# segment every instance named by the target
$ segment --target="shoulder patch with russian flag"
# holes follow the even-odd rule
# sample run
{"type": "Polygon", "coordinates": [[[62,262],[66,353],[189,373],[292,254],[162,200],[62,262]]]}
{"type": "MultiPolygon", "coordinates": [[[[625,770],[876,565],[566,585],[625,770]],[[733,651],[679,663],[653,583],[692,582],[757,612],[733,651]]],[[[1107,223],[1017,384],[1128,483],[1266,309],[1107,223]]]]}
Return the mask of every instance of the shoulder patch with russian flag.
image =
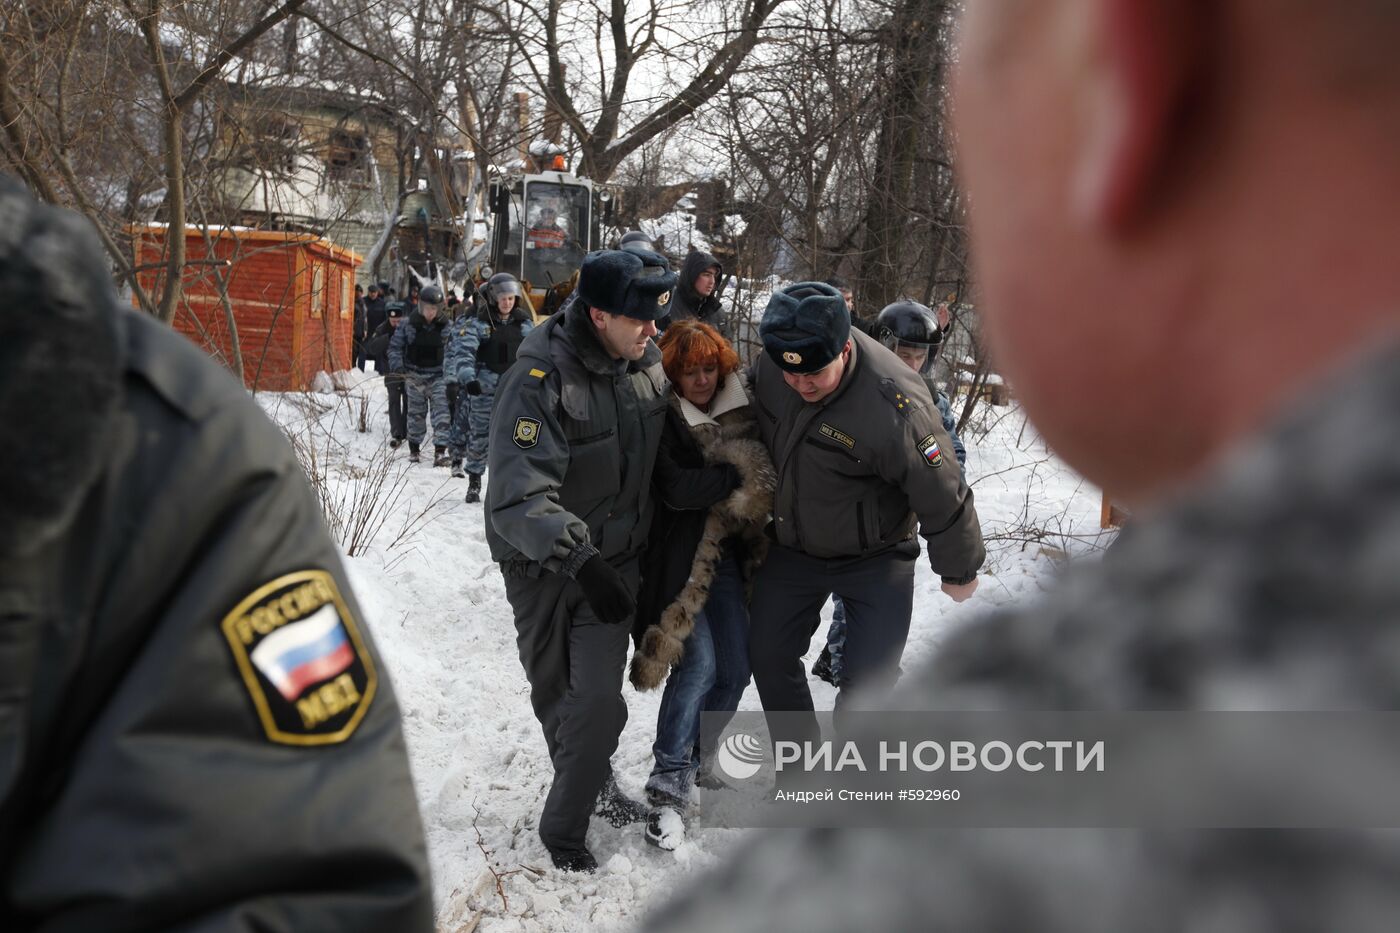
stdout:
{"type": "Polygon", "coordinates": [[[262,586],[245,598],[224,618],[221,627],[267,738],[276,743],[303,746],[336,744],[350,738],[366,714],[377,687],[377,675],[353,617],[331,574],[318,569],[286,574],[262,586]]]}
{"type": "Polygon", "coordinates": [[[918,447],[925,462],[929,465],[936,468],[941,467],[944,461],[936,435],[931,434],[919,441],[918,447]]]}

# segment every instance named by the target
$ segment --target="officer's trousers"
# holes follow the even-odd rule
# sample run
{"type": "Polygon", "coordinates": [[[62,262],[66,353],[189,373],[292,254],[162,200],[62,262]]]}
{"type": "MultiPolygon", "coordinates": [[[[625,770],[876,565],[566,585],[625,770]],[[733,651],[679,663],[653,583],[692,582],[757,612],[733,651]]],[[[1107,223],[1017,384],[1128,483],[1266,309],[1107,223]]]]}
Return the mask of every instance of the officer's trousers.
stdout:
{"type": "Polygon", "coordinates": [[[407,437],[407,397],[405,383],[402,376],[390,374],[385,377],[385,382],[388,398],[388,412],[391,438],[402,440],[407,437]]]}
{"type": "Polygon", "coordinates": [[[465,471],[470,474],[480,475],[485,472],[488,461],[490,421],[495,396],[493,392],[470,397],[468,417],[469,439],[466,450],[466,462],[465,471]]]}
{"type": "Polygon", "coordinates": [[[765,711],[813,710],[813,703],[802,659],[819,625],[821,608],[833,593],[842,597],[847,621],[843,685],[837,697],[837,710],[847,703],[852,689],[877,695],[893,687],[909,630],[912,607],[914,567],[919,547],[913,540],[883,553],[863,559],[826,560],[774,545],[754,581],[751,607],[750,658],[754,679],[765,711]]]}
{"type": "Polygon", "coordinates": [[[482,475],[486,470],[489,447],[489,429],[495,390],[501,376],[489,370],[478,371],[478,380],[481,390],[480,394],[472,396],[462,386],[453,413],[449,446],[454,459],[465,459],[465,471],[469,474],[482,475]]]}
{"type": "Polygon", "coordinates": [[[469,418],[471,395],[458,383],[456,395],[449,394],[449,403],[452,417],[448,447],[453,460],[462,460],[466,453],[469,430],[469,418]]]}
{"type": "Polygon", "coordinates": [[[451,424],[451,416],[448,410],[445,378],[439,373],[410,371],[406,376],[408,395],[408,439],[413,445],[421,444],[426,437],[428,415],[431,407],[432,438],[435,446],[448,447],[451,424]]]}
{"type": "MultiPolygon", "coordinates": [[[[574,849],[584,846],[590,816],[610,771],[610,760],[628,716],[621,690],[630,637],[630,623],[611,625],[598,620],[575,581],[560,574],[546,573],[539,577],[505,575],[506,593],[515,615],[518,653],[531,689],[531,704],[543,731],[555,774],[539,823],[540,838],[550,847],[574,849]]],[[[636,559],[617,569],[634,592],[639,578],[636,559]]]]}

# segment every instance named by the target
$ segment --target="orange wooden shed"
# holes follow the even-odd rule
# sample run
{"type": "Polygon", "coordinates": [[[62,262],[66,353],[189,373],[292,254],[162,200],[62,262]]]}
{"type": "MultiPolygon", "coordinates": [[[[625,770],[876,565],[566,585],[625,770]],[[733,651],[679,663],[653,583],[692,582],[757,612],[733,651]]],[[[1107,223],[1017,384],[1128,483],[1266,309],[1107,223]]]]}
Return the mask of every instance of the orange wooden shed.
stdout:
{"type": "MultiPolygon", "coordinates": [[[[359,255],[314,234],[237,228],[210,228],[207,232],[190,225],[185,231],[187,263],[183,283],[183,295],[172,325],[225,366],[233,359],[231,333],[222,295],[226,288],[243,358],[245,385],[254,390],[291,391],[308,389],[317,371],[340,371],[351,367],[355,269],[363,261],[359,255]]],[[[167,227],[163,225],[128,226],[139,278],[147,291],[157,295],[163,282],[167,227]]]]}
{"type": "Polygon", "coordinates": [[[1131,512],[1124,506],[1113,501],[1108,492],[1104,491],[1102,495],[1101,510],[1101,529],[1124,527],[1131,516],[1131,512]]]}

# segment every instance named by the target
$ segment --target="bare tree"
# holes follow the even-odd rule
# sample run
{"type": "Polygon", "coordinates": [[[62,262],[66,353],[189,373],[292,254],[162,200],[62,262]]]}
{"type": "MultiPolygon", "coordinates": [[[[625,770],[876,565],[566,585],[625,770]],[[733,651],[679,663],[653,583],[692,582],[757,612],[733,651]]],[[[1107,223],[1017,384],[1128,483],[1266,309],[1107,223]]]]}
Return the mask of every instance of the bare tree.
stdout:
{"type": "Polygon", "coordinates": [[[761,39],[765,22],[783,0],[719,0],[706,4],[676,5],[650,0],[640,11],[623,0],[594,0],[566,5],[560,0],[530,0],[510,6],[510,28],[526,68],[574,137],[581,155],[581,172],[596,181],[607,181],[629,154],[694,113],[726,85],[761,39]],[[565,59],[569,49],[579,52],[572,60],[565,59]],[[646,89],[638,96],[635,85],[645,83],[646,89]]]}
{"type": "Polygon", "coordinates": [[[713,126],[714,147],[726,154],[736,196],[751,222],[750,240],[759,234],[778,243],[770,257],[778,273],[803,278],[824,278],[835,273],[852,247],[861,219],[875,80],[869,61],[874,55],[874,35],[859,12],[852,14],[831,0],[804,0],[773,22],[770,41],[731,84],[702,125],[713,126]]]}
{"type": "MultiPolygon", "coordinates": [[[[467,270],[482,193],[492,169],[510,169],[525,139],[561,130],[583,173],[623,191],[622,203],[661,205],[716,175],[714,211],[744,217],[746,231],[724,247],[748,275],[856,279],[858,307],[868,314],[901,295],[933,303],[968,293],[967,247],[944,102],[954,0],[711,0],[684,6],[653,0],[523,0],[229,0],[208,6],[161,0],[47,0],[0,10],[0,164],[16,172],[42,197],[76,206],[96,221],[118,274],[144,309],[169,321],[180,305],[183,285],[205,275],[226,300],[223,272],[187,260],[184,237],[169,236],[155,289],[145,292],[151,269],[137,269],[122,230],[155,219],[208,232],[232,224],[268,224],[333,235],[347,217],[378,232],[361,244],[376,279],[384,263],[423,259],[419,244],[459,282],[467,270]],[[442,225],[418,239],[403,232],[405,204],[422,189],[441,207],[436,222],[453,225],[452,252],[443,252],[442,225]],[[295,184],[309,165],[318,169],[319,213],[277,209],[277,189],[295,184]],[[337,137],[373,137],[353,184],[345,185],[333,169],[337,137]],[[318,95],[336,95],[334,127],[298,125],[297,108],[327,109],[318,95]],[[521,120],[515,99],[521,81],[539,88],[548,106],[521,120]]],[[[235,346],[225,362],[257,371],[260,352],[235,346]]],[[[227,330],[238,329],[225,299],[227,330]]]]}
{"type": "MultiPolygon", "coordinates": [[[[305,4],[308,0],[287,0],[277,8],[254,19],[228,42],[208,41],[202,64],[188,78],[182,78],[168,59],[162,26],[176,24],[176,20],[165,15],[170,12],[164,0],[121,0],[144,38],[150,69],[155,78],[159,93],[157,100],[162,132],[162,150],[166,186],[164,212],[173,234],[167,238],[167,265],[163,288],[156,314],[165,323],[172,322],[181,294],[186,253],[185,238],[179,232],[184,230],[188,207],[185,186],[185,164],[188,157],[186,120],[190,110],[228,63],[262,36],[305,4]]],[[[219,34],[205,23],[186,20],[177,24],[190,34],[206,37],[219,34]]],[[[176,7],[182,15],[189,7],[176,7]]]]}
{"type": "Polygon", "coordinates": [[[771,20],[767,40],[709,109],[700,126],[713,127],[714,147],[726,153],[737,200],[752,221],[750,240],[761,234],[774,244],[771,261],[775,272],[794,278],[824,278],[837,273],[856,280],[857,305],[871,313],[902,295],[930,302],[962,290],[966,279],[966,244],[962,228],[962,204],[952,169],[944,97],[952,16],[952,0],[889,0],[879,3],[844,0],[798,0],[771,20]]]}

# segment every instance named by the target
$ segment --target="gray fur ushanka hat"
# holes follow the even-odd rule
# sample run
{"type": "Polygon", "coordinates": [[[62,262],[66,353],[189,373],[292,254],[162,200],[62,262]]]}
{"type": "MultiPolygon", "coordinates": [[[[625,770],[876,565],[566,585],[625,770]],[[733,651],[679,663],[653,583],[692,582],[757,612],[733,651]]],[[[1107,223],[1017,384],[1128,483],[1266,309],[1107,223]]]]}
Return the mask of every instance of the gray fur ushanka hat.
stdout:
{"type": "Polygon", "coordinates": [[[798,374],[810,374],[826,367],[842,352],[849,338],[851,326],[849,311],[840,292],[831,286],[821,282],[800,282],[772,294],[759,326],[759,334],[768,355],[782,370],[798,374]]]}
{"type": "Polygon", "coordinates": [[[590,307],[639,320],[653,321],[662,315],[661,306],[668,301],[678,279],[664,256],[650,251],[598,250],[587,254],[581,266],[576,290],[580,300],[590,307]]]}

